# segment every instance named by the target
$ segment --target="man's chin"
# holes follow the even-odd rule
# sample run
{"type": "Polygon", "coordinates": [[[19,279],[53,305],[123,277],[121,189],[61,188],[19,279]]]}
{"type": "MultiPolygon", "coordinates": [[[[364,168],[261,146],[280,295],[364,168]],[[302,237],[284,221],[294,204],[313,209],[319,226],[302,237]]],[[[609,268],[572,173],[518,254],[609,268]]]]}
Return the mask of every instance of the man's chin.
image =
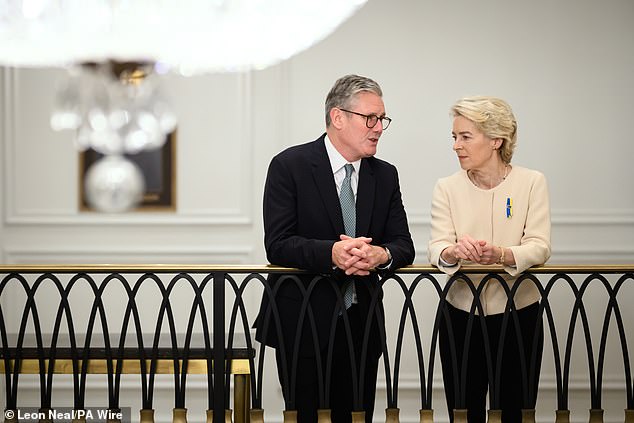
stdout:
{"type": "Polygon", "coordinates": [[[365,151],[364,158],[374,157],[372,156],[376,155],[377,149],[375,148],[373,149],[372,149],[365,151]]]}

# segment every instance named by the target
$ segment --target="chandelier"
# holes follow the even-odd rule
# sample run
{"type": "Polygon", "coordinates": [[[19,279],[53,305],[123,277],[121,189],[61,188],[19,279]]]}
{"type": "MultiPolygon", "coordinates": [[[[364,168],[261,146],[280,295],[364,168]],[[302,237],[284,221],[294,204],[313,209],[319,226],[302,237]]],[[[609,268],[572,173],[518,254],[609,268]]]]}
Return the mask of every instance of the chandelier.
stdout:
{"type": "Polygon", "coordinates": [[[68,70],[68,77],[58,90],[50,122],[53,130],[74,130],[77,150],[93,149],[104,156],[87,170],[85,181],[87,200],[94,209],[106,212],[120,212],[135,207],[142,197],[144,186],[142,172],[124,155],[160,148],[177,123],[177,118],[160,91],[160,76],[167,73],[189,76],[217,72],[239,72],[262,69],[280,62],[309,47],[329,34],[364,4],[366,0],[24,0],[0,0],[0,65],[22,67],[61,67],[68,70]]]}

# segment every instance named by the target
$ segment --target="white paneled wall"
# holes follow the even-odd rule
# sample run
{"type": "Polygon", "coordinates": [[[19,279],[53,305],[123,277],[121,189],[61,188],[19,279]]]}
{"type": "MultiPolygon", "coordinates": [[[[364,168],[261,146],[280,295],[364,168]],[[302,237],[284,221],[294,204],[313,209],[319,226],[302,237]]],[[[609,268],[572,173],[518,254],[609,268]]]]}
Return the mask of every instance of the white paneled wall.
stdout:
{"type": "MultiPolygon", "coordinates": [[[[514,163],[545,172],[549,182],[553,220],[553,263],[634,263],[634,146],[629,127],[634,111],[634,3],[630,0],[578,0],[510,2],[504,0],[464,1],[401,0],[387,1],[372,0],[331,36],[279,66],[249,73],[165,78],[163,87],[179,117],[176,162],[177,211],[104,215],[78,211],[78,154],[73,150],[71,133],[53,133],[48,124],[56,84],[65,76],[61,70],[0,69],[0,94],[0,260],[4,263],[264,263],[261,197],[268,162],[273,155],[289,145],[313,140],[324,131],[324,99],[335,78],[347,73],[359,73],[376,79],[383,87],[387,113],[395,121],[382,138],[378,155],[397,165],[419,263],[426,263],[430,197],[435,180],[459,168],[451,149],[449,106],[463,95],[488,94],[505,98],[513,107],[519,122],[519,138],[514,163]]],[[[607,373],[606,408],[624,409],[619,369],[607,373]]],[[[404,375],[403,407],[415,411],[402,421],[414,421],[417,395],[416,373],[404,375]]],[[[266,400],[267,420],[279,421],[280,400],[274,375],[270,374],[266,400]]],[[[587,420],[586,375],[577,376],[579,407],[572,403],[574,422],[587,420]]],[[[551,368],[544,368],[541,398],[553,410],[554,377],[551,368]]],[[[443,419],[444,399],[439,389],[434,405],[443,419]]],[[[606,415],[606,421],[622,421],[622,414],[606,415]]],[[[546,410],[537,419],[552,420],[553,414],[546,410]]],[[[171,402],[171,390],[165,385],[162,395],[171,402]]],[[[258,298],[249,299],[254,308],[258,298]]]]}

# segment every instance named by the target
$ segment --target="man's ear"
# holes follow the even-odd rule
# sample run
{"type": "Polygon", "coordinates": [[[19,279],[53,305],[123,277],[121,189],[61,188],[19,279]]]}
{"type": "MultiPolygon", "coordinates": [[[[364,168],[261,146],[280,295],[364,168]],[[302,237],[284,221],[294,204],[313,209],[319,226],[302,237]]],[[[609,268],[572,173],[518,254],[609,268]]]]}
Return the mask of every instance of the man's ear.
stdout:
{"type": "Polygon", "coordinates": [[[334,107],[330,110],[331,125],[337,129],[341,129],[343,125],[344,113],[341,109],[334,107]]]}

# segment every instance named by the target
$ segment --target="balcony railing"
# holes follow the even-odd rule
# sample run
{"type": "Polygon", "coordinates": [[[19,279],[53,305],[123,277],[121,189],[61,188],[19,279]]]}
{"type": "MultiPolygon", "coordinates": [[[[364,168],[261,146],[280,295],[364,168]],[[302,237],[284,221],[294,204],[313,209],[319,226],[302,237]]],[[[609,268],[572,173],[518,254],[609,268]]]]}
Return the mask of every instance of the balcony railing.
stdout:
{"type": "MultiPolygon", "coordinates": [[[[251,330],[261,296],[272,298],[264,329],[280,332],[279,314],[275,301],[278,286],[269,286],[267,275],[282,274],[281,283],[295,284],[303,296],[310,297],[316,284],[330,283],[342,305],[341,293],[335,283],[316,275],[307,286],[297,277],[302,271],[271,266],[113,265],[42,266],[38,265],[0,265],[0,373],[4,373],[5,422],[17,422],[20,408],[34,405],[21,403],[20,379],[34,373],[39,387],[39,411],[55,410],[54,394],[59,373],[72,375],[72,410],[89,409],[86,395],[88,378],[100,373],[106,376],[102,405],[113,413],[130,406],[132,399],[120,397],[122,374],[139,374],[140,422],[154,422],[156,375],[171,374],[174,392],[173,422],[187,422],[187,381],[191,374],[205,374],[208,423],[216,416],[237,422],[262,421],[264,386],[278,385],[278,380],[263,380],[266,350],[254,340],[251,330]]],[[[439,328],[449,287],[455,283],[467,283],[476,295],[484,285],[472,283],[465,274],[486,274],[484,281],[502,284],[509,299],[502,325],[517,325],[517,316],[512,299],[520,284],[535,284],[541,295],[539,311],[545,334],[544,361],[552,364],[556,391],[556,409],[551,411],[558,422],[570,421],[570,379],[573,371],[586,377],[591,422],[602,422],[606,365],[620,375],[613,382],[623,386],[615,388],[625,407],[625,422],[634,423],[634,390],[630,352],[634,328],[634,265],[595,265],[587,266],[541,266],[525,272],[511,289],[503,281],[499,267],[467,267],[449,279],[432,266],[408,266],[382,279],[383,301],[389,312],[383,314],[377,289],[367,321],[377,318],[385,324],[382,359],[387,421],[398,421],[401,372],[418,375],[420,422],[433,422],[433,409],[444,409],[446,404],[432,404],[433,392],[439,328]]],[[[496,363],[489,357],[491,379],[489,420],[499,421],[496,363]]],[[[303,302],[298,328],[316,317],[307,300],[303,302]]],[[[521,353],[517,364],[528,370],[536,360],[521,353]]],[[[471,315],[482,314],[482,305],[476,299],[471,308],[471,315]]],[[[523,415],[524,422],[535,421],[534,410],[526,409],[523,415]]],[[[463,376],[454,387],[458,393],[464,390],[467,382],[463,376]]],[[[466,416],[458,410],[455,422],[466,421],[466,416]]],[[[286,352],[286,359],[292,361],[296,348],[286,352]]],[[[526,376],[519,383],[537,383],[526,376]]],[[[487,330],[485,325],[468,330],[487,330]]],[[[111,417],[108,421],[121,421],[121,417],[111,417]]],[[[326,377],[322,388],[328,389],[326,377]]]]}

